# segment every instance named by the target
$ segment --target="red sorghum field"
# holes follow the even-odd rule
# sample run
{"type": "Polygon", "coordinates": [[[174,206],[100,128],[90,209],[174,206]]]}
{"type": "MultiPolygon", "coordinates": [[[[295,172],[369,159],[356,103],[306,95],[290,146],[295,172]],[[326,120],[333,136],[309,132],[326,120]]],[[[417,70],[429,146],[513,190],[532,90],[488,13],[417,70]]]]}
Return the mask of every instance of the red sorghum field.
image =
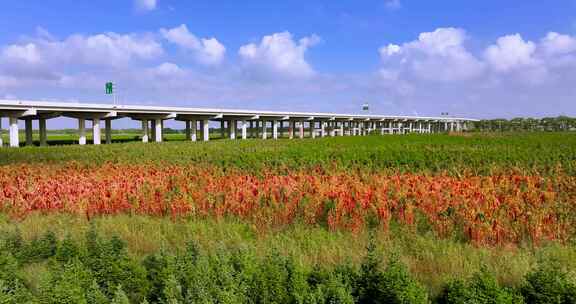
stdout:
{"type": "Polygon", "coordinates": [[[346,230],[357,232],[365,228],[369,219],[379,223],[379,229],[387,230],[392,220],[413,230],[424,224],[439,237],[459,235],[477,245],[500,245],[525,242],[538,243],[551,240],[567,242],[575,235],[576,227],[576,190],[576,178],[559,170],[556,175],[547,177],[506,170],[486,176],[480,176],[464,173],[458,176],[445,174],[385,172],[381,173],[356,170],[332,172],[320,168],[292,171],[281,174],[263,171],[256,175],[237,169],[223,170],[214,166],[174,165],[159,166],[151,165],[106,164],[93,168],[75,164],[59,165],[18,165],[3,166],[0,172],[0,208],[6,214],[16,219],[25,217],[32,213],[50,214],[65,213],[91,218],[121,213],[176,218],[217,218],[236,217],[251,224],[260,232],[297,223],[326,226],[329,230],[346,230]]]}
{"type": "Polygon", "coordinates": [[[397,299],[389,303],[485,303],[477,299],[496,299],[494,303],[547,303],[532,300],[546,294],[570,304],[576,292],[576,135],[569,133],[507,133],[497,134],[378,136],[308,140],[181,142],[154,144],[130,143],[98,146],[0,149],[0,301],[54,303],[51,298],[74,303],[107,303],[127,298],[129,303],[372,303],[368,299],[397,299]]]}

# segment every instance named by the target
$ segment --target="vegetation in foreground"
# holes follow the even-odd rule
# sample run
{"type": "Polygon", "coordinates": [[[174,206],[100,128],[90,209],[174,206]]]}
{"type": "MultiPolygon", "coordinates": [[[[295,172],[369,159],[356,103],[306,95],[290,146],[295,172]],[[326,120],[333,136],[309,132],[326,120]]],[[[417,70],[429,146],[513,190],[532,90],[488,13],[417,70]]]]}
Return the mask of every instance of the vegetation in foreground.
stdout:
{"type": "Polygon", "coordinates": [[[204,299],[235,302],[271,303],[247,291],[264,294],[281,285],[277,302],[342,303],[349,301],[371,303],[368,298],[394,303],[418,303],[429,301],[441,303],[573,303],[575,219],[576,135],[568,133],[535,133],[529,134],[420,135],[359,137],[265,142],[255,140],[231,142],[142,144],[136,143],[103,146],[0,149],[0,204],[6,217],[3,256],[13,256],[3,264],[15,266],[1,282],[17,282],[1,291],[22,290],[28,298],[40,302],[56,296],[51,291],[85,290],[64,301],[93,303],[94,294],[103,301],[166,302],[173,300],[164,289],[174,290],[176,301],[200,302],[204,299]],[[116,283],[120,280],[98,278],[100,268],[113,272],[126,267],[105,259],[110,265],[94,267],[90,242],[108,249],[94,252],[116,252],[113,259],[129,264],[129,279],[143,277],[142,289],[161,279],[160,289],[140,291],[116,283]],[[178,264],[186,255],[188,242],[201,253],[202,274],[223,273],[231,280],[193,283],[182,279],[194,270],[178,264]],[[88,277],[81,287],[58,283],[67,264],[74,264],[74,278],[88,277]],[[149,256],[160,256],[169,278],[167,282],[159,270],[150,274],[145,262],[149,256]],[[99,231],[98,241],[86,241],[93,223],[109,223],[114,229],[99,231]],[[68,242],[79,252],[71,259],[58,261],[56,252],[68,242]],[[303,288],[298,299],[289,280],[296,272],[303,288]],[[54,254],[37,254],[49,239],[54,254]],[[156,221],[161,222],[160,232],[146,228],[156,221]],[[366,227],[372,227],[375,237],[370,243],[366,227]],[[225,225],[224,231],[214,234],[213,226],[225,225]],[[243,288],[225,292],[229,283],[243,288]],[[167,232],[164,238],[154,239],[164,228],[167,232]],[[199,288],[204,298],[189,293],[199,288]],[[205,239],[226,240],[215,245],[205,239]],[[141,237],[134,237],[134,231],[143,231],[141,237]],[[235,261],[249,259],[248,266],[235,261]],[[377,246],[366,252],[367,243],[377,246]],[[52,236],[45,231],[57,231],[52,236]]]}
{"type": "MultiPolygon", "coordinates": [[[[463,274],[429,273],[429,280],[436,280],[436,290],[431,290],[422,272],[429,264],[413,265],[427,256],[407,240],[395,240],[376,231],[368,232],[359,240],[346,233],[340,236],[317,229],[306,228],[302,231],[286,231],[287,235],[303,234],[297,243],[285,244],[287,237],[275,234],[251,237],[240,231],[242,224],[209,222],[184,222],[179,224],[188,225],[187,236],[179,236],[173,233],[163,234],[170,239],[179,239],[177,247],[169,243],[163,246],[149,239],[147,233],[133,227],[131,233],[122,228],[122,224],[132,225],[140,221],[151,225],[147,231],[157,231],[163,220],[150,218],[119,217],[115,219],[102,219],[95,222],[80,221],[81,232],[75,229],[65,235],[48,231],[30,235],[31,230],[48,228],[44,224],[37,228],[13,224],[0,235],[0,300],[4,303],[430,303],[574,303],[576,292],[573,269],[576,251],[554,246],[539,249],[533,254],[495,252],[482,254],[463,245],[455,252],[450,253],[454,246],[437,246],[437,261],[430,257],[428,263],[454,263],[454,271],[467,271],[463,274]],[[310,253],[325,254],[316,250],[330,248],[330,242],[345,249],[356,250],[357,261],[345,258],[331,263],[303,259],[302,249],[311,246],[310,253]],[[514,281],[502,280],[495,271],[503,264],[508,266],[515,260],[520,271],[514,281]],[[141,240],[161,247],[134,255],[134,238],[127,243],[123,240],[133,236],[141,232],[141,240]],[[227,237],[218,239],[216,234],[205,235],[206,229],[223,232],[227,237]],[[464,261],[473,265],[465,269],[455,265],[464,261]],[[312,241],[319,233],[328,239],[312,241]],[[241,237],[241,243],[232,239],[241,237]],[[110,233],[111,228],[119,233],[110,233]]],[[[52,217],[52,228],[65,229],[77,219],[70,217],[52,217]]],[[[412,235],[415,241],[423,237],[408,233],[403,236],[412,235]]]]}

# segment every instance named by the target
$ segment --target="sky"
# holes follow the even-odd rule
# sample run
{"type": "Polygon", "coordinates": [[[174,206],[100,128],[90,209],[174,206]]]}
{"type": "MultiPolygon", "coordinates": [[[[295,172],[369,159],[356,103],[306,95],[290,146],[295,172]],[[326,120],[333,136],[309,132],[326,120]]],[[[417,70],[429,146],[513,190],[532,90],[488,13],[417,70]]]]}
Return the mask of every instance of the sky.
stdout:
{"type": "Polygon", "coordinates": [[[482,118],[538,117],[576,114],[576,0],[539,1],[535,0],[431,1],[401,0],[311,0],[273,1],[111,0],[89,1],[57,0],[29,0],[25,1],[3,1],[0,8],[0,99],[27,99],[57,101],[111,103],[113,97],[105,95],[105,82],[112,81],[116,84],[118,103],[135,104],[360,113],[362,103],[368,103],[373,114],[439,116],[443,111],[455,116],[482,118]]]}

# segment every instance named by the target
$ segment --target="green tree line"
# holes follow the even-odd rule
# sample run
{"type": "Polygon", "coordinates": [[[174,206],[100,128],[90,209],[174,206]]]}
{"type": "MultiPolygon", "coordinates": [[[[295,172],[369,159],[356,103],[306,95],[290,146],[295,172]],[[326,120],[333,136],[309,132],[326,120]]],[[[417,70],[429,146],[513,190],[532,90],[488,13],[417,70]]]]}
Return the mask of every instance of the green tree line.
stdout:
{"type": "Polygon", "coordinates": [[[576,118],[565,116],[557,116],[559,117],[527,118],[519,117],[511,119],[501,119],[503,118],[495,119],[483,120],[473,123],[474,129],[478,131],[507,132],[506,131],[576,131],[576,118]]]}

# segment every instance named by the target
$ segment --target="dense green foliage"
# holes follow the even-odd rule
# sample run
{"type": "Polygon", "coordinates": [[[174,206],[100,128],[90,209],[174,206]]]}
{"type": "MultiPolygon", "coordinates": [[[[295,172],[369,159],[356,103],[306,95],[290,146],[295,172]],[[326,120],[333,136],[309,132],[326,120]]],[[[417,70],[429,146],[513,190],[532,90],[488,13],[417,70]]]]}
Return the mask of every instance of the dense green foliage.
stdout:
{"type": "Polygon", "coordinates": [[[576,118],[564,116],[557,116],[559,117],[527,118],[519,117],[511,119],[501,119],[481,120],[472,124],[474,130],[479,131],[505,132],[514,131],[574,131],[576,128],[576,118]]]}
{"type": "Polygon", "coordinates": [[[335,169],[351,169],[374,170],[390,169],[414,172],[434,172],[447,171],[454,174],[462,174],[466,172],[473,174],[488,174],[498,169],[514,169],[531,170],[546,174],[554,174],[560,165],[565,172],[576,175],[576,133],[524,133],[520,134],[487,135],[481,134],[461,136],[439,135],[344,137],[318,139],[265,141],[257,140],[236,141],[220,140],[206,143],[172,142],[157,144],[132,143],[96,146],[33,147],[18,149],[0,149],[0,164],[47,162],[54,163],[73,161],[92,166],[108,162],[116,163],[203,164],[242,168],[251,172],[258,172],[264,170],[281,170],[308,167],[321,167],[328,170],[335,169]]]}
{"type": "Polygon", "coordinates": [[[555,265],[544,263],[526,276],[526,283],[521,286],[501,286],[492,273],[484,269],[470,278],[447,282],[443,292],[437,297],[431,298],[427,291],[410,273],[404,264],[394,255],[383,259],[377,249],[374,238],[370,238],[365,256],[359,268],[347,263],[330,267],[322,265],[307,268],[273,250],[263,257],[258,257],[254,252],[242,247],[223,249],[214,254],[205,254],[195,241],[190,241],[186,248],[176,253],[161,251],[151,254],[140,260],[129,257],[125,241],[117,237],[104,238],[91,228],[81,244],[66,238],[59,240],[50,231],[40,238],[27,242],[17,233],[4,233],[0,241],[0,303],[236,303],[430,303],[558,303],[574,303],[576,287],[565,271],[555,265]],[[22,269],[39,265],[45,268],[42,272],[39,286],[31,286],[22,275],[22,269]]]}

